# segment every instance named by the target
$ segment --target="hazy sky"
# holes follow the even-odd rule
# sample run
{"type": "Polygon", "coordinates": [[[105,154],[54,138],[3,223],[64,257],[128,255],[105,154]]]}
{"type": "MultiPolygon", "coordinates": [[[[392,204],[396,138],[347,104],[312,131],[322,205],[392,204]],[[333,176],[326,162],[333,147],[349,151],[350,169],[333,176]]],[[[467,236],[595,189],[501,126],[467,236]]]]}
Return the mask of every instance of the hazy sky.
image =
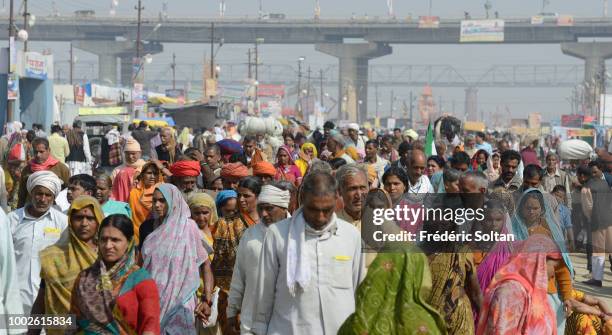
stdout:
{"type": "MultiPolygon", "coordinates": [[[[371,61],[371,64],[428,64],[451,65],[462,73],[471,74],[480,73],[492,65],[509,64],[583,64],[580,60],[563,55],[559,45],[503,45],[394,45],[394,54],[371,61]]],[[[481,88],[479,92],[479,108],[487,115],[499,109],[509,109],[514,117],[523,117],[532,112],[541,112],[546,120],[571,112],[567,98],[572,93],[570,88],[491,89],[481,88]]],[[[306,56],[306,65],[311,65],[315,71],[337,63],[337,59],[318,53],[309,45],[281,46],[264,44],[261,48],[261,61],[268,64],[289,64],[294,66],[298,56],[306,56]]],[[[145,17],[155,17],[162,9],[162,4],[166,1],[169,17],[209,17],[218,15],[219,0],[143,0],[145,17]]],[[[387,0],[320,0],[322,18],[347,18],[354,14],[360,16],[366,14],[370,17],[387,15],[387,0]]],[[[208,45],[191,45],[166,43],[162,54],[155,55],[153,64],[147,69],[147,78],[169,76],[169,65],[173,52],[177,53],[177,63],[201,63],[202,56],[208,49],[208,45]]],[[[432,0],[432,14],[447,18],[461,18],[464,11],[470,12],[473,18],[485,17],[484,0],[432,0]]],[[[603,0],[551,0],[545,11],[584,17],[601,17],[603,12],[603,0]]],[[[501,17],[528,17],[541,11],[542,2],[535,0],[491,0],[493,11],[498,11],[501,17]]],[[[314,1],[294,0],[262,0],[264,12],[284,13],[289,17],[313,17],[314,1]]],[[[61,15],[70,15],[75,9],[94,9],[98,16],[108,16],[112,0],[55,0],[56,7],[61,15]]],[[[442,96],[444,110],[451,111],[453,104],[459,117],[464,113],[464,88],[432,88],[436,97],[442,96]]],[[[429,0],[394,0],[395,15],[399,18],[410,16],[415,17],[428,14],[429,0]]],[[[226,16],[231,17],[257,16],[258,0],[226,0],[226,16]]],[[[224,45],[217,57],[221,63],[245,63],[248,45],[224,45]]],[[[37,43],[33,41],[30,45],[35,49],[52,48],[56,59],[61,62],[68,59],[68,43],[37,43]]],[[[40,16],[47,15],[52,12],[52,0],[28,0],[30,12],[40,16]]],[[[117,16],[136,16],[135,1],[118,0],[117,16]]],[[[80,71],[91,71],[89,63],[95,61],[96,57],[81,51],[76,51],[81,64],[76,68],[80,71]]],[[[411,89],[416,95],[422,88],[394,88],[400,99],[407,98],[411,89]]],[[[381,114],[389,113],[388,91],[380,89],[382,103],[381,114]]],[[[374,89],[369,91],[370,111],[374,110],[374,89]]],[[[179,74],[189,75],[189,67],[179,65],[179,74]]],[[[0,0],[0,15],[4,16],[3,5],[8,6],[8,0],[0,0]]],[[[330,88],[330,95],[337,95],[337,89],[330,88]]]]}

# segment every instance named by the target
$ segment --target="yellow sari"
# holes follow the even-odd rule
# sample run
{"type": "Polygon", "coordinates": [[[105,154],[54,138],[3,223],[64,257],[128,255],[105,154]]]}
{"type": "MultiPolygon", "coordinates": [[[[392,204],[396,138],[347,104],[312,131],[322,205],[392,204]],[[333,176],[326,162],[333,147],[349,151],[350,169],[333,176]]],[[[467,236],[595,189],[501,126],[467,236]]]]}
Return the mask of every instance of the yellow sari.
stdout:
{"type": "MultiPolygon", "coordinates": [[[[69,314],[72,291],[76,279],[80,272],[88,268],[93,265],[97,258],[97,251],[91,248],[77,237],[73,230],[70,222],[73,211],[80,210],[89,206],[93,208],[94,214],[99,225],[105,217],[98,202],[95,198],[88,196],[81,196],[74,200],[68,212],[68,218],[69,222],[68,235],[64,235],[58,243],[45,249],[40,253],[41,265],[41,278],[45,283],[45,294],[44,298],[45,306],[45,314],[50,315],[64,315],[69,314]]],[[[47,334],[63,334],[64,330],[47,330],[47,334]]]]}

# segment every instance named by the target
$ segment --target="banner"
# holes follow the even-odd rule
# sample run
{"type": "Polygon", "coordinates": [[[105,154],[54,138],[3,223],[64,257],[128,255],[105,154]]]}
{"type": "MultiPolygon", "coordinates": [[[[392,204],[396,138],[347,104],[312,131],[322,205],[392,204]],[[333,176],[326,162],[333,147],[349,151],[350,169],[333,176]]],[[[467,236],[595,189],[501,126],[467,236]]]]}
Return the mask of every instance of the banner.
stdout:
{"type": "Polygon", "coordinates": [[[11,73],[15,72],[17,67],[17,48],[15,44],[15,38],[16,37],[12,36],[9,39],[9,60],[10,64],[9,71],[7,72],[11,73]]]}
{"type": "Polygon", "coordinates": [[[141,83],[134,83],[133,87],[132,94],[133,112],[144,112],[147,99],[146,99],[144,91],[144,85],[141,83]]]}
{"type": "Polygon", "coordinates": [[[26,52],[25,55],[24,72],[24,76],[30,78],[44,80],[48,78],[46,67],[46,58],[44,55],[34,52],[26,52]]]}
{"type": "Polygon", "coordinates": [[[567,136],[570,137],[590,137],[594,136],[594,129],[567,129],[567,136]]]}
{"type": "Polygon", "coordinates": [[[285,86],[283,85],[261,84],[259,84],[257,91],[258,97],[284,97],[285,93],[285,86]]]}
{"type": "Polygon", "coordinates": [[[573,114],[571,115],[562,115],[561,118],[561,126],[564,127],[582,127],[584,116],[582,115],[577,115],[573,114]]]}
{"type": "Polygon", "coordinates": [[[531,24],[534,25],[540,25],[544,23],[544,17],[539,15],[536,15],[531,17],[531,24]]]}
{"type": "Polygon", "coordinates": [[[560,15],[557,20],[557,26],[573,26],[574,24],[574,17],[570,15],[560,15]]]}
{"type": "Polygon", "coordinates": [[[496,19],[498,20],[461,20],[461,27],[460,42],[462,43],[477,42],[504,42],[504,28],[505,24],[504,20],[496,19]]]}
{"type": "Polygon", "coordinates": [[[10,100],[15,100],[19,98],[19,81],[18,77],[16,73],[12,73],[8,75],[7,90],[7,99],[10,100]]]}
{"type": "Polygon", "coordinates": [[[75,103],[79,105],[83,105],[84,101],[85,93],[85,88],[80,85],[74,85],[74,99],[75,103]]]}
{"type": "Polygon", "coordinates": [[[439,16],[420,16],[419,19],[418,28],[427,28],[434,29],[439,28],[440,23],[440,19],[439,16]]]}
{"type": "Polygon", "coordinates": [[[89,115],[114,115],[127,114],[127,111],[125,107],[81,107],[77,110],[80,116],[89,115]]]}

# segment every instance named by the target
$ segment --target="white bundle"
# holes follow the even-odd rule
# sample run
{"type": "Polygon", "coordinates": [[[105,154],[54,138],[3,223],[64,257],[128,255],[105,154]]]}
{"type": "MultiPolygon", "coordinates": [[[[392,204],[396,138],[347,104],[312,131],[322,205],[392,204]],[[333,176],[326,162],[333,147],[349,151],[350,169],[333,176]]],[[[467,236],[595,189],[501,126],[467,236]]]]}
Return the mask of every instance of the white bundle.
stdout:
{"type": "Polygon", "coordinates": [[[566,160],[576,160],[589,159],[593,151],[593,149],[590,144],[585,141],[577,139],[569,139],[571,140],[566,140],[561,143],[558,149],[558,152],[561,159],[566,160]]]}

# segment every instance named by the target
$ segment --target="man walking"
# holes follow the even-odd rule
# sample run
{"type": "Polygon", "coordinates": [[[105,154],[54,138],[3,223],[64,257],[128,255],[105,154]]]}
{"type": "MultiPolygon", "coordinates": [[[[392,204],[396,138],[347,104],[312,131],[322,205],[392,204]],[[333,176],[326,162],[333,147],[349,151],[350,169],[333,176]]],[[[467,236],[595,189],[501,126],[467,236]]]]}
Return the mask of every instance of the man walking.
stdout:
{"type": "Polygon", "coordinates": [[[355,308],[355,292],[364,275],[364,262],[361,251],[361,238],[357,228],[335,216],[337,184],[333,176],[325,172],[312,172],[305,177],[302,186],[302,208],[295,213],[293,217],[282,221],[270,227],[264,240],[259,267],[259,277],[256,291],[257,297],[252,332],[258,335],[269,334],[336,334],[342,324],[355,308]]]}

